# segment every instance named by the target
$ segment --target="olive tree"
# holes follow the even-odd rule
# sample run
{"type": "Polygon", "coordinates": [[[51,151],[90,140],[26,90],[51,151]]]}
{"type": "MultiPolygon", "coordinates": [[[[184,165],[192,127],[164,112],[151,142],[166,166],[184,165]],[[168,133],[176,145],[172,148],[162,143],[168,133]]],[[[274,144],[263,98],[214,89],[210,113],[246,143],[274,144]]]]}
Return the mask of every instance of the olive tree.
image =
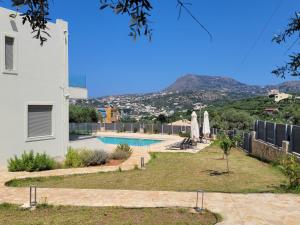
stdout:
{"type": "MultiPolygon", "coordinates": [[[[150,41],[151,39],[153,30],[150,25],[150,21],[151,13],[153,9],[152,2],[153,0],[100,0],[100,10],[111,9],[115,14],[128,16],[130,20],[129,29],[129,35],[135,39],[139,36],[143,35],[148,37],[150,41]]],[[[50,19],[49,10],[50,10],[49,1],[51,0],[11,0],[14,7],[22,7],[23,12],[21,15],[23,20],[23,24],[29,23],[35,38],[40,40],[40,44],[43,45],[46,40],[51,36],[47,31],[48,29],[47,24],[50,19]]],[[[177,4],[179,12],[178,17],[179,19],[183,10],[208,34],[212,41],[212,35],[208,30],[193,14],[189,8],[192,3],[187,3],[180,0],[173,0],[172,4],[177,4]]]]}

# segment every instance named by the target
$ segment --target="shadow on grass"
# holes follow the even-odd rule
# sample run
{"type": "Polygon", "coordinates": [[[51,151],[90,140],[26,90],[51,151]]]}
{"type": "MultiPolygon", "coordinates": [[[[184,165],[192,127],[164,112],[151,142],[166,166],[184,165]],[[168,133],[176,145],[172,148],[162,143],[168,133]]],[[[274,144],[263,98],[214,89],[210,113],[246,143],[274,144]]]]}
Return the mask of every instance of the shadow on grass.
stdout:
{"type": "Polygon", "coordinates": [[[205,170],[204,172],[210,173],[208,174],[211,176],[217,176],[228,175],[234,172],[228,171],[230,172],[225,171],[221,171],[211,170],[205,170]]]}

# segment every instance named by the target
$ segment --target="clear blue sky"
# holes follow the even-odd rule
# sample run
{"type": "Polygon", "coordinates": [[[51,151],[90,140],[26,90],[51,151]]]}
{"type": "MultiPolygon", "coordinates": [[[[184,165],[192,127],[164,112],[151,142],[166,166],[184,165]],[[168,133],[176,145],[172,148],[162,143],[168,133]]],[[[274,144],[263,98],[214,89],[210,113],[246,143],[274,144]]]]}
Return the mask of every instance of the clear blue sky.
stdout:
{"type": "MultiPolygon", "coordinates": [[[[183,11],[181,20],[177,20],[178,11],[175,0],[152,0],[154,7],[152,17],[154,33],[152,43],[143,37],[135,42],[128,37],[128,18],[124,16],[116,16],[109,10],[99,11],[99,0],[77,1],[62,1],[54,0],[51,4],[51,19],[61,18],[69,22],[70,43],[70,75],[76,75],[83,74],[87,75],[89,92],[91,96],[97,96],[127,93],[136,93],[157,91],[166,87],[178,77],[187,73],[209,75],[220,75],[229,76],[246,83],[264,85],[282,82],[284,80],[274,77],[271,73],[273,68],[284,63],[288,55],[286,51],[291,43],[281,46],[271,42],[273,35],[283,29],[294,12],[300,9],[299,0],[190,0],[193,4],[190,9],[208,29],[213,35],[213,42],[209,41],[207,34],[183,11]],[[251,47],[261,32],[280,2],[283,2],[269,23],[254,49],[248,54],[251,47]],[[242,62],[247,54],[247,59],[242,62]]],[[[297,45],[291,51],[299,50],[297,45]]]]}

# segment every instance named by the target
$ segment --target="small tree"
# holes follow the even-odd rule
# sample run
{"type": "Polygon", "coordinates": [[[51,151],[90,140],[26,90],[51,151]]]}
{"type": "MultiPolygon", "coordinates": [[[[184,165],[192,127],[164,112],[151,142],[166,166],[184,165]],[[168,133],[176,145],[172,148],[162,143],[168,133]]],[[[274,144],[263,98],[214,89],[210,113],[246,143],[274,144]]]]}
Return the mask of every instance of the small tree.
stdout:
{"type": "Polygon", "coordinates": [[[165,115],[164,114],[160,114],[157,118],[157,122],[158,120],[162,125],[162,123],[166,123],[167,121],[167,119],[165,115]]]}
{"type": "Polygon", "coordinates": [[[225,136],[221,138],[219,143],[220,147],[223,151],[223,158],[225,154],[226,158],[227,164],[227,172],[229,175],[229,166],[228,157],[230,153],[230,151],[233,146],[233,144],[229,137],[226,134],[225,136]]]}

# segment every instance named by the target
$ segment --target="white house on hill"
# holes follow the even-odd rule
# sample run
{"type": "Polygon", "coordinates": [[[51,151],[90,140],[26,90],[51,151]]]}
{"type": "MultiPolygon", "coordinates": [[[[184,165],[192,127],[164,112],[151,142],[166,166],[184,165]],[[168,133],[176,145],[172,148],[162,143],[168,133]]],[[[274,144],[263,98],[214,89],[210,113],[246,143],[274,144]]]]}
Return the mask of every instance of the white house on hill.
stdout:
{"type": "Polygon", "coordinates": [[[63,156],[66,152],[68,140],[68,106],[69,102],[68,81],[68,26],[67,22],[60,20],[48,24],[49,30],[51,37],[41,47],[39,40],[32,38],[31,29],[28,24],[22,25],[22,19],[19,15],[15,18],[11,17],[16,12],[0,7],[0,99],[0,166],[6,164],[7,159],[15,154],[20,155],[24,150],[28,151],[33,150],[37,152],[45,152],[53,156],[63,156]]]}

